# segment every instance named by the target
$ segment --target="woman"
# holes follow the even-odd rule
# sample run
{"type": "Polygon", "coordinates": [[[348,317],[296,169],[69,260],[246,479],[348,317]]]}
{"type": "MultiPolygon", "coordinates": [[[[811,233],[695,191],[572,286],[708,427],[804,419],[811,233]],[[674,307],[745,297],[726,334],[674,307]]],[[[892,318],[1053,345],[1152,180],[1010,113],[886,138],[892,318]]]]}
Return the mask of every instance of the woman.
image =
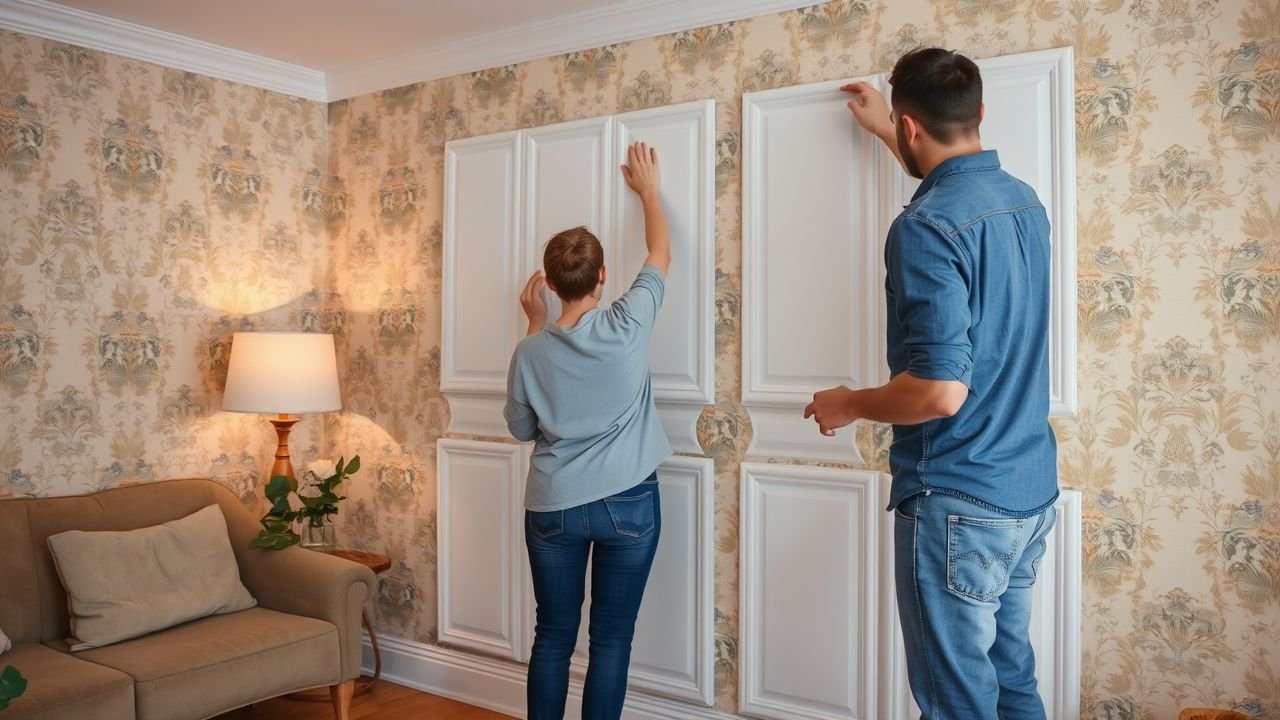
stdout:
{"type": "Polygon", "coordinates": [[[509,370],[506,421],[514,438],[535,441],[526,493],[526,538],[537,605],[537,624],[528,677],[528,720],[560,720],[564,716],[570,665],[580,623],[588,555],[593,559],[589,662],[581,717],[585,720],[615,720],[621,716],[636,619],[657,546],[661,523],[656,467],[672,454],[653,401],[648,363],[650,337],[662,300],[671,256],[669,235],[659,198],[659,171],[656,151],[639,142],[631,147],[621,174],[643,204],[648,259],[629,290],[605,309],[597,307],[607,274],[600,241],[584,227],[563,231],[551,239],[544,253],[544,272],[534,273],[520,296],[529,323],[528,336],[517,346],[509,370]],[[543,284],[559,295],[564,311],[555,322],[547,323],[543,284]]]}

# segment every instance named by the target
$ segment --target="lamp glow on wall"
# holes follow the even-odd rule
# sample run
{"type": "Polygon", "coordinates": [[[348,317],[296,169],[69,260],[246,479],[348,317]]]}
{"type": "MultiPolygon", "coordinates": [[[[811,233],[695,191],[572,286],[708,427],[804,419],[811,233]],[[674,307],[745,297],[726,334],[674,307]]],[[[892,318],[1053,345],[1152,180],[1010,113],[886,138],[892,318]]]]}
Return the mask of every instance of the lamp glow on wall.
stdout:
{"type": "Polygon", "coordinates": [[[301,418],[296,415],[339,411],[342,407],[338,379],[334,340],[331,334],[288,332],[236,332],[233,338],[222,408],[226,411],[276,415],[269,420],[276,429],[278,444],[270,476],[284,475],[293,480],[294,474],[288,450],[288,432],[301,418]]]}

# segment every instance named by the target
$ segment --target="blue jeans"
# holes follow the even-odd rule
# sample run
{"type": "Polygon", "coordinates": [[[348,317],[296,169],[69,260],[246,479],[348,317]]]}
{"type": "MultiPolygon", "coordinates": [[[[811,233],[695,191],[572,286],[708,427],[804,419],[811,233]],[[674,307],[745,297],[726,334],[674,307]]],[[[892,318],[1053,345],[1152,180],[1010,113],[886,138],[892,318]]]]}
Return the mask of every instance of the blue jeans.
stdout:
{"type": "Polygon", "coordinates": [[[1056,521],[1056,510],[1051,506],[1038,515],[1019,519],[987,509],[956,496],[933,492],[904,499],[895,512],[895,568],[897,596],[912,693],[926,720],[1045,720],[1045,711],[1036,686],[1034,655],[1029,635],[1033,583],[1046,547],[1045,539],[1056,521]]]}
{"type": "Polygon", "coordinates": [[[560,720],[564,717],[570,667],[581,620],[588,555],[592,562],[592,599],[589,632],[589,659],[581,716],[582,720],[615,720],[620,717],[624,703],[636,619],[657,548],[661,525],[659,489],[656,472],[642,483],[615,496],[566,510],[549,512],[526,512],[526,539],[537,607],[535,637],[529,669],[527,690],[528,720],[560,720]]]}

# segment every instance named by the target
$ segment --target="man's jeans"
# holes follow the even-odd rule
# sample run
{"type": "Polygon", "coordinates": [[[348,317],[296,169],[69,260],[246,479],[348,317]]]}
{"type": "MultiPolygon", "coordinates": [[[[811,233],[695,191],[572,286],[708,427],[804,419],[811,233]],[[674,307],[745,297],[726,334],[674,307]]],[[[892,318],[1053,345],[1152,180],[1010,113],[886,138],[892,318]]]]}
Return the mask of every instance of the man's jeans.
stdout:
{"type": "Polygon", "coordinates": [[[637,616],[658,543],[661,526],[659,487],[656,472],[641,484],[608,498],[563,511],[526,513],[526,538],[537,606],[535,639],[529,668],[527,692],[529,720],[561,720],[564,716],[571,658],[578,636],[589,552],[592,566],[592,599],[589,629],[590,645],[581,716],[582,720],[618,720],[625,700],[631,650],[637,616]]]}
{"type": "Polygon", "coordinates": [[[1019,519],[990,510],[958,497],[934,491],[905,499],[895,511],[895,555],[897,596],[912,693],[926,720],[1044,720],[1045,712],[1036,685],[1034,657],[1029,635],[1033,583],[1057,514],[1052,506],[1035,516],[1019,519]]]}

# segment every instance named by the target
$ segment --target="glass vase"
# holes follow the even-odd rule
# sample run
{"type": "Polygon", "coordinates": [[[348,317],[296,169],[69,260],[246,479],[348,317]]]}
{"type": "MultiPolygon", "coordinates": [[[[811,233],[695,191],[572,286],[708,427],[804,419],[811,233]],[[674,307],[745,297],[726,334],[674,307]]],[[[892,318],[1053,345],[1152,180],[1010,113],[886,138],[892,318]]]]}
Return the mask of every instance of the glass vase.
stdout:
{"type": "Polygon", "coordinates": [[[315,523],[308,521],[303,524],[301,535],[301,547],[314,550],[325,551],[336,549],[336,536],[334,524],[327,517],[315,523]]]}

